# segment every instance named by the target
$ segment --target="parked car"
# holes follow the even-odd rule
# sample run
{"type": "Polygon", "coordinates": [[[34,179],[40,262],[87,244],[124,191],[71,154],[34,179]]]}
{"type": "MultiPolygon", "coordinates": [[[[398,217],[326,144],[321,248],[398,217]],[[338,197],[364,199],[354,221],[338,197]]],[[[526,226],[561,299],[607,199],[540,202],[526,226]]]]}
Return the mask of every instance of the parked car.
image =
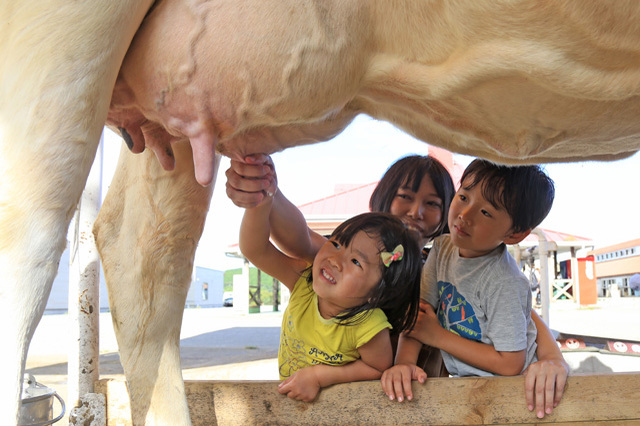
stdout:
{"type": "Polygon", "coordinates": [[[223,306],[228,307],[232,307],[233,305],[233,297],[227,297],[229,298],[225,298],[223,302],[223,306]]]}

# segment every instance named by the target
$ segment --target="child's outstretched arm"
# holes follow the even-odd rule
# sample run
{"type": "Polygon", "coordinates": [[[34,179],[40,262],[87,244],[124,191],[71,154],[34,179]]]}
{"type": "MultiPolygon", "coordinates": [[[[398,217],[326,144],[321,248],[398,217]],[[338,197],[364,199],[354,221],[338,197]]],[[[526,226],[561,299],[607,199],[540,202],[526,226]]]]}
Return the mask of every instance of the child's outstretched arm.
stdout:
{"type": "Polygon", "coordinates": [[[324,237],[308,228],[306,221],[300,210],[284,196],[277,186],[277,178],[274,165],[270,157],[262,154],[254,154],[244,158],[244,162],[232,160],[229,168],[226,173],[227,179],[227,193],[230,199],[239,207],[256,207],[272,194],[273,200],[270,215],[271,236],[273,240],[287,255],[304,260],[311,263],[319,249],[326,241],[324,237]]]}
{"type": "Polygon", "coordinates": [[[280,384],[278,389],[281,394],[285,394],[290,398],[307,402],[313,401],[321,389],[334,384],[368,380],[376,380],[380,378],[383,371],[392,364],[392,349],[388,329],[384,329],[364,345],[358,348],[361,358],[357,360],[341,366],[334,366],[322,364],[307,367],[300,370],[280,384]]]}
{"type": "Polygon", "coordinates": [[[327,240],[325,237],[310,229],[301,211],[292,203],[279,191],[275,194],[272,210],[270,216],[271,232],[271,236],[274,242],[286,253],[295,258],[299,258],[311,263],[322,246],[327,240]]]}
{"type": "Polygon", "coordinates": [[[277,279],[287,286],[291,292],[295,284],[299,278],[302,271],[308,266],[304,260],[290,258],[279,251],[269,240],[270,227],[269,216],[273,197],[268,197],[263,203],[256,207],[246,209],[241,223],[239,245],[242,252],[257,268],[277,279]]]}
{"type": "Polygon", "coordinates": [[[420,311],[416,325],[410,335],[425,344],[443,350],[464,362],[486,371],[505,376],[519,375],[524,367],[526,355],[526,350],[509,352],[498,351],[491,345],[467,339],[442,328],[431,305],[421,303],[420,311]]]}
{"type": "Polygon", "coordinates": [[[567,378],[570,370],[559,349],[554,338],[549,329],[536,312],[532,310],[532,317],[537,329],[537,353],[538,361],[530,365],[525,372],[525,395],[528,408],[531,412],[535,409],[537,418],[544,418],[545,413],[551,414],[562,398],[567,378]]]}

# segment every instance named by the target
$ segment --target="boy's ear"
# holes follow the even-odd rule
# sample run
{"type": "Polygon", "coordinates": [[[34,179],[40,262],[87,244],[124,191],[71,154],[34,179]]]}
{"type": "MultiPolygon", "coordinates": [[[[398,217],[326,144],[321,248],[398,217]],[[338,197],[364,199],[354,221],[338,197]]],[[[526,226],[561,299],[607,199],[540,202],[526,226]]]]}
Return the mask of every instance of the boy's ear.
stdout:
{"type": "Polygon", "coordinates": [[[527,230],[511,234],[504,239],[504,243],[508,245],[512,245],[520,243],[523,240],[531,233],[530,229],[527,230]]]}

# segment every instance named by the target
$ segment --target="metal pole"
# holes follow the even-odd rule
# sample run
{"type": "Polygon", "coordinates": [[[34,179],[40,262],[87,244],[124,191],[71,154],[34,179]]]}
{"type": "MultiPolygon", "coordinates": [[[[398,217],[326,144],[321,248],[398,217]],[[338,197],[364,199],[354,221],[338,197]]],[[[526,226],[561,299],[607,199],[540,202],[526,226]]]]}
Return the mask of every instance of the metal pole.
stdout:
{"type": "Polygon", "coordinates": [[[70,233],[69,303],[69,318],[71,322],[71,332],[69,343],[68,370],[68,400],[70,408],[78,406],[81,397],[94,391],[94,383],[99,377],[99,316],[100,308],[99,293],[100,271],[99,258],[92,230],[101,202],[103,147],[103,137],[101,136],[100,144],[75,216],[70,233]]]}
{"type": "Polygon", "coordinates": [[[541,316],[545,323],[550,327],[549,305],[550,301],[549,295],[550,291],[549,264],[548,256],[547,241],[543,231],[538,228],[536,228],[531,232],[538,236],[539,243],[538,246],[538,251],[540,262],[540,274],[541,310],[542,311],[541,316]]]}

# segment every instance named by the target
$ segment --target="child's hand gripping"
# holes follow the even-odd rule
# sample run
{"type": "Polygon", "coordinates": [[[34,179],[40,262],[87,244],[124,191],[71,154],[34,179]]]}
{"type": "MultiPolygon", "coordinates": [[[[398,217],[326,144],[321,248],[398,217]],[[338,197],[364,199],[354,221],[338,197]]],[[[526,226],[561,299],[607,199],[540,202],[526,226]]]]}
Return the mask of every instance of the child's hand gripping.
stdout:
{"type": "MultiPolygon", "coordinates": [[[[396,399],[401,403],[405,398],[412,401],[413,397],[411,382],[415,380],[424,385],[427,375],[423,369],[414,364],[408,363],[404,363],[400,360],[396,359],[398,363],[383,373],[381,380],[383,390],[390,400],[396,399]]],[[[431,334],[435,330],[442,329],[432,306],[421,300],[419,314],[413,330],[407,335],[423,344],[434,345],[430,340],[431,334]]]]}
{"type": "Polygon", "coordinates": [[[556,360],[539,361],[530,365],[525,372],[525,392],[527,407],[532,412],[535,408],[537,418],[544,418],[545,414],[551,414],[554,408],[558,406],[562,398],[567,377],[569,373],[569,365],[561,358],[556,360]]]}
{"type": "Polygon", "coordinates": [[[413,329],[409,334],[410,336],[426,345],[438,348],[439,338],[445,331],[440,324],[434,309],[431,305],[421,300],[419,307],[419,311],[417,319],[413,329]]]}
{"type": "Polygon", "coordinates": [[[237,207],[250,208],[258,206],[268,197],[272,197],[277,191],[277,177],[273,163],[270,156],[262,154],[255,154],[244,157],[242,161],[232,159],[230,163],[230,167],[226,172],[227,179],[226,190],[228,196],[237,207]]]}
{"type": "Polygon", "coordinates": [[[287,396],[292,399],[299,400],[306,402],[312,402],[318,394],[321,388],[320,381],[316,373],[316,369],[313,365],[302,369],[293,374],[293,375],[279,384],[278,389],[279,393],[287,396]]]}
{"type": "Polygon", "coordinates": [[[427,376],[423,369],[415,365],[403,364],[398,364],[390,368],[383,373],[381,380],[383,390],[390,400],[397,398],[398,402],[402,402],[406,396],[406,400],[412,400],[413,396],[411,384],[412,380],[417,380],[421,385],[425,383],[427,376]]]}

